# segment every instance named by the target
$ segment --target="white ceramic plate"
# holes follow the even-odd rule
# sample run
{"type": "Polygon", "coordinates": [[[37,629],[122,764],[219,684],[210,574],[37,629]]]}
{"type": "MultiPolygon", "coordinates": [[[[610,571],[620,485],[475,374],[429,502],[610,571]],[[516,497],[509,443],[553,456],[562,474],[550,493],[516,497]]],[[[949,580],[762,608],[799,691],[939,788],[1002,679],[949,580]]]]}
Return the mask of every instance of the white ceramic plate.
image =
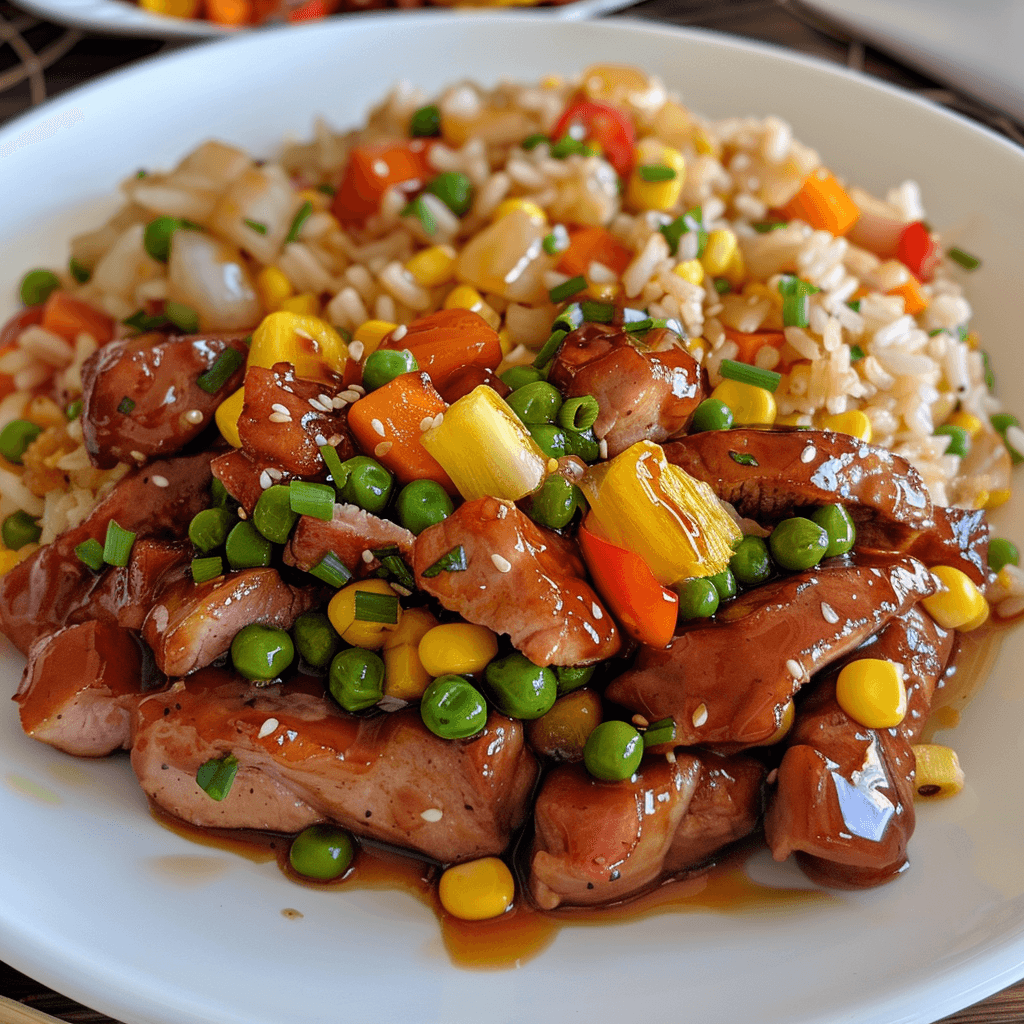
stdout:
{"type": "MultiPolygon", "coordinates": [[[[127,0],[18,0],[18,6],[52,22],[101,33],[159,38],[171,40],[234,35],[248,30],[219,25],[204,19],[176,18],[152,13],[127,0]]],[[[547,19],[578,20],[630,7],[639,0],[570,0],[553,6],[532,9],[547,19]]],[[[432,8],[426,13],[475,15],[473,8],[460,8],[453,12],[440,8],[432,8]]],[[[388,12],[389,16],[405,16],[408,12],[396,9],[388,12]]],[[[520,9],[514,8],[501,12],[515,16],[520,13],[520,9]]],[[[334,16],[346,19],[353,17],[348,12],[334,16]]]]}
{"type": "MultiPolygon", "coordinates": [[[[761,909],[664,914],[642,922],[563,930],[546,952],[515,970],[470,973],[449,964],[431,913],[402,893],[316,892],[290,884],[275,868],[182,840],[153,822],[125,760],[75,761],[23,737],[12,706],[0,718],[0,958],[74,997],[132,1024],[321,1024],[347,1019],[419,1024],[510,1024],[643,1019],[650,1022],[922,1024],[972,1003],[1024,975],[1024,814],[1018,783],[1024,751],[1024,631],[1008,635],[987,687],[967,710],[955,739],[970,781],[958,799],[921,807],[910,872],[883,889],[761,909]],[[280,912],[290,906],[305,916],[289,921],[280,912]]],[[[550,71],[577,72],[593,61],[629,61],[663,77],[690,105],[714,115],[784,113],[839,173],[878,192],[914,173],[922,182],[930,219],[986,261],[970,281],[980,329],[1008,394],[1020,393],[1019,310],[1024,222],[1024,152],[946,112],[843,70],[735,39],[619,21],[565,23],[538,16],[436,16],[367,17],[238,38],[152,61],[56,100],[0,132],[0,172],[9,201],[0,206],[0,301],[13,308],[15,286],[25,267],[63,262],[66,237],[109,209],[110,185],[137,168],[168,166],[201,139],[215,135],[269,155],[282,135],[307,133],[316,114],[349,126],[401,76],[431,90],[463,75],[490,83],[502,76],[535,79],[550,71]]],[[[761,857],[747,869],[772,885],[796,884],[761,857]]],[[[12,690],[22,661],[10,654],[0,667],[12,690]]],[[[1000,519],[1020,521],[1019,497],[1000,519]]]]}

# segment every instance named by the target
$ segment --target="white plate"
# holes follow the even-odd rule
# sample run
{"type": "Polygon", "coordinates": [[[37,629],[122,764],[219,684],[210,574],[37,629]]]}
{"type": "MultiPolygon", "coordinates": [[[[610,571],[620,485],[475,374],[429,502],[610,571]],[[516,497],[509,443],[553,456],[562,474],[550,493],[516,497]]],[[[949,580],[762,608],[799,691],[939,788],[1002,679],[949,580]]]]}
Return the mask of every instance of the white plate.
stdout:
{"type": "MultiPolygon", "coordinates": [[[[152,13],[127,0],[18,0],[18,6],[52,22],[100,33],[161,38],[170,40],[235,35],[249,30],[220,25],[205,19],[176,18],[152,13]]],[[[579,20],[630,7],[639,0],[570,0],[553,6],[531,9],[544,17],[559,20],[579,20]]],[[[471,8],[460,8],[454,11],[443,8],[429,9],[439,16],[446,14],[465,14],[471,17],[478,13],[471,8]]],[[[408,16],[406,10],[395,9],[388,12],[391,17],[408,16]]],[[[520,9],[514,8],[501,12],[515,16],[520,13],[520,9]]],[[[341,13],[333,17],[352,18],[352,13],[341,13]]]]}
{"type": "MultiPolygon", "coordinates": [[[[70,995],[132,1024],[326,1024],[348,1019],[421,1024],[563,1024],[568,1020],[783,1024],[928,1022],[973,1002],[1024,976],[1024,810],[1018,784],[1024,752],[1024,631],[1008,635],[988,686],[967,710],[956,738],[969,786],[956,800],[921,807],[910,872],[883,889],[764,909],[664,914],[642,922],[562,930],[551,948],[514,971],[468,972],[449,964],[430,913],[402,893],[314,892],[287,882],[277,869],[182,840],[153,822],[125,761],[76,762],[22,736],[13,706],[0,716],[0,958],[70,995]],[[281,916],[289,906],[303,913],[298,921],[281,916]]],[[[568,23],[537,17],[431,15],[366,17],[237,38],[152,61],[52,102],[0,132],[0,172],[9,201],[0,206],[0,295],[9,307],[22,270],[64,260],[66,236],[94,220],[113,182],[139,167],[168,166],[202,138],[217,136],[269,155],[282,134],[303,135],[321,112],[337,125],[353,125],[399,76],[433,90],[463,75],[490,83],[502,76],[535,79],[551,71],[577,72],[593,61],[631,61],[663,77],[690,105],[714,115],[785,113],[837,172],[878,192],[916,172],[935,226],[958,225],[957,242],[986,260],[970,281],[980,329],[1007,391],[1020,393],[1019,335],[1024,197],[1024,152],[925,102],[831,66],[727,37],[619,21],[568,23]]],[[[21,659],[10,655],[0,667],[13,687],[21,659]]],[[[1000,519],[1019,522],[1023,505],[1018,497],[1000,519]]],[[[771,877],[762,857],[749,869],[771,877]]]]}

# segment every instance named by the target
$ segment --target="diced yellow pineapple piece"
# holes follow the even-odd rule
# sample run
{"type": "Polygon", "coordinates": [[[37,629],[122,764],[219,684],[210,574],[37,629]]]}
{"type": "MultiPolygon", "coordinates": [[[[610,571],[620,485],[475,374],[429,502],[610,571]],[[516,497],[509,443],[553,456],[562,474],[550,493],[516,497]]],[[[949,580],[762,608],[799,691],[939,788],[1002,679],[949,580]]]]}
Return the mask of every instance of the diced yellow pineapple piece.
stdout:
{"type": "Polygon", "coordinates": [[[269,368],[278,362],[289,362],[295,369],[296,376],[317,380],[328,380],[327,370],[342,373],[347,357],[347,347],[338,332],[325,321],[317,317],[278,310],[267,315],[253,333],[247,364],[269,368]]]}

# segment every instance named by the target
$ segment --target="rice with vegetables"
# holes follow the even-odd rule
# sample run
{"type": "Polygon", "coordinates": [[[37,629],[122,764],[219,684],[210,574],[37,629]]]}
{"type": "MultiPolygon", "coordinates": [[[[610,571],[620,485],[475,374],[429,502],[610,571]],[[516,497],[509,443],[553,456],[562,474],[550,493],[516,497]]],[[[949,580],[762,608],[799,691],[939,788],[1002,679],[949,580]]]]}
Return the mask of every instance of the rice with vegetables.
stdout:
{"type": "MultiPolygon", "coordinates": [[[[531,894],[540,907],[610,901],[587,893],[552,836],[572,788],[637,778],[713,803],[724,790],[700,750],[742,759],[747,749],[768,750],[836,699],[851,718],[874,730],[896,780],[922,773],[942,792],[962,784],[954,756],[918,741],[956,630],[1024,610],[1024,583],[1012,543],[989,539],[984,512],[1007,501],[1024,434],[999,402],[961,283],[979,258],[940,241],[910,180],[877,197],[842,179],[778,117],[707,120],[636,69],[598,65],[573,82],[554,77],[535,85],[453,86],[433,100],[402,84],[356,130],[338,134],[325,124],[266,163],[221,142],[205,142],[170,172],[141,170],[121,184],[126,203],[105,225],[72,240],[68,271],[32,271],[21,288],[26,308],[3,329],[0,492],[7,570],[65,542],[91,573],[127,566],[135,533],[101,542],[89,524],[141,475],[165,489],[176,452],[193,459],[215,424],[227,445],[212,460],[222,493],[191,537],[191,587],[213,587],[225,570],[308,572],[337,591],[318,626],[349,644],[336,655],[361,681],[373,676],[365,653],[385,646],[380,669],[423,684],[369,686],[369,697],[334,697],[349,714],[379,708],[376,723],[419,702],[430,735],[467,741],[492,725],[475,681],[512,722],[530,722],[526,744],[551,763],[587,761],[588,780],[550,771],[538,798],[531,894]],[[794,692],[824,665],[798,651],[781,661],[784,683],[770,713],[723,726],[711,699],[665,697],[663,679],[690,644],[696,659],[725,659],[731,619],[762,616],[757,584],[775,588],[777,607],[797,609],[817,564],[825,557],[835,590],[814,599],[825,623],[872,646],[889,675],[878,684],[904,701],[895,721],[856,718],[863,701],[851,673],[817,685],[794,719],[794,692]],[[606,745],[630,733],[629,771],[540,726],[557,697],[600,719],[602,683],[633,720],[602,723],[606,745]],[[173,441],[145,423],[160,418],[143,396],[162,372],[152,352],[185,336],[197,391],[167,389],[173,441]],[[505,535],[516,529],[514,547],[558,579],[547,625],[517,621],[534,599],[505,535]],[[863,622],[842,600],[887,593],[863,622]],[[248,532],[244,557],[218,553],[240,523],[248,532]],[[534,670],[539,703],[505,690],[534,670]],[[290,434],[288,455],[259,448],[276,429],[290,434]],[[922,647],[890,630],[892,616],[930,641],[922,647]],[[464,607],[457,591],[471,580],[487,595],[464,607]],[[401,608],[410,639],[388,640],[401,608]]],[[[758,827],[753,807],[764,787],[791,784],[790,751],[729,763],[749,809],[719,847],[758,827]]],[[[165,650],[173,603],[124,628],[141,631],[167,678],[185,677],[228,652],[182,666],[165,650]]],[[[816,875],[837,884],[872,884],[903,868],[905,844],[870,870],[854,857],[816,875]]],[[[285,631],[318,601],[296,590],[283,607],[255,602],[251,629],[285,631]]],[[[240,762],[233,753],[203,761],[198,791],[223,801],[240,762]]],[[[272,684],[293,660],[274,654],[269,676],[251,668],[267,651],[231,641],[231,661],[244,678],[272,684]]],[[[714,851],[695,841],[640,878],[634,890],[704,862],[714,851]]],[[[774,853],[785,856],[794,829],[786,811],[769,809],[766,827],[774,853]]],[[[475,861],[462,849],[411,845],[441,863],[475,861]]],[[[284,697],[266,696],[262,731],[290,712],[284,697]]],[[[79,626],[73,616],[37,629],[38,644],[79,626]]],[[[495,805],[496,831],[505,836],[524,814],[495,805]]],[[[525,800],[533,776],[517,771],[505,797],[525,800]]],[[[133,737],[156,728],[135,695],[133,737]]],[[[171,803],[174,813],[212,824],[204,809],[171,803]]],[[[261,826],[296,832],[309,822],[301,816],[261,826]]],[[[317,667],[304,621],[303,666],[317,667]]]]}

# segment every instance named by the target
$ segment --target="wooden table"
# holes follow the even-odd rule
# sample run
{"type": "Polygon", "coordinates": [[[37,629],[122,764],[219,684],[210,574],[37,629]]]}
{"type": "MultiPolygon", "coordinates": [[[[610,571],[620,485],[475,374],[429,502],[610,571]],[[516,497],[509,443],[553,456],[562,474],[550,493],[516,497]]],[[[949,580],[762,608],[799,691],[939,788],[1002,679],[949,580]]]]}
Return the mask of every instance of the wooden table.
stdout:
{"type": "MultiPolygon", "coordinates": [[[[776,44],[857,69],[947,105],[998,130],[1024,146],[1024,131],[1008,117],[939,85],[857,41],[814,28],[798,3],[785,0],[647,0],[628,10],[631,16],[683,25],[700,26],[776,44]]],[[[0,41],[9,44],[0,51],[0,124],[43,100],[135,60],[185,44],[88,34],[45,23],[0,0],[0,41]]],[[[0,962],[0,995],[60,1020],[82,1024],[118,1024],[110,1018],[70,1000],[0,962]]],[[[943,1024],[1024,1024],[1024,981],[944,1020],[943,1024]]],[[[0,1024],[23,1024],[9,1008],[0,1003],[0,1024]]]]}

